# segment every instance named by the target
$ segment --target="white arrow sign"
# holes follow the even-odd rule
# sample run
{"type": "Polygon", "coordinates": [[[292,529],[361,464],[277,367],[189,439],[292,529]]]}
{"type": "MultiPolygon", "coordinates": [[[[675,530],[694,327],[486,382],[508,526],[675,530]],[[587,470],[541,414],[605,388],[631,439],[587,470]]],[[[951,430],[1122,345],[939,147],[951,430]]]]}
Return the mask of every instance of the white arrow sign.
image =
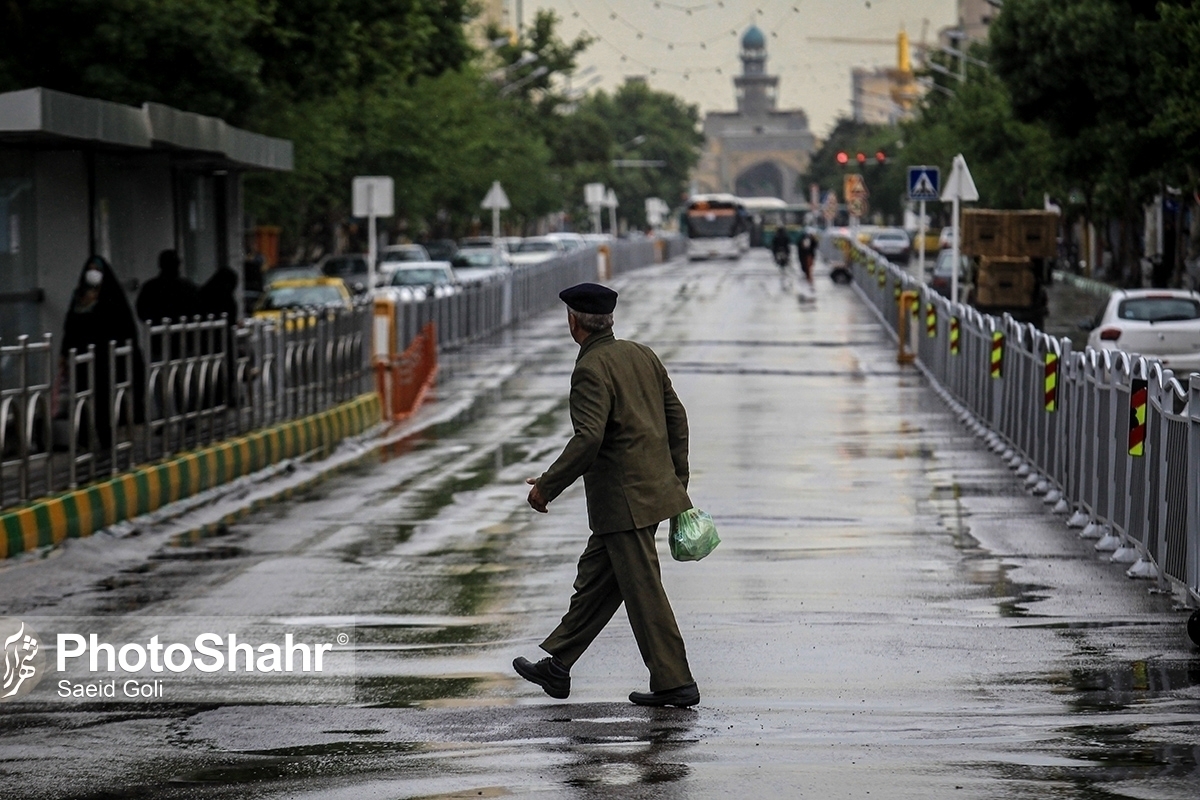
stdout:
{"type": "Polygon", "coordinates": [[[947,180],[941,196],[941,201],[956,200],[967,202],[972,202],[980,200],[978,192],[964,157],[960,154],[954,158],[951,173],[947,180]]]}
{"type": "Polygon", "coordinates": [[[481,208],[491,210],[508,210],[511,206],[510,202],[499,181],[494,181],[490,189],[481,204],[481,208]]]}

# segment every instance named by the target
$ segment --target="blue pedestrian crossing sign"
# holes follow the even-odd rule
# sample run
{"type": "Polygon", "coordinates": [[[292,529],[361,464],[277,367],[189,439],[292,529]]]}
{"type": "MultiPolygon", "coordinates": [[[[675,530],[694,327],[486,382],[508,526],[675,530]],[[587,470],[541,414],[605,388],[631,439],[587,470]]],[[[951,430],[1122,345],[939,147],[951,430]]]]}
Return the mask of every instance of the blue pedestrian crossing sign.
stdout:
{"type": "Polygon", "coordinates": [[[940,199],[940,172],[937,166],[909,166],[908,171],[908,199],[915,201],[936,201],[940,199]]]}

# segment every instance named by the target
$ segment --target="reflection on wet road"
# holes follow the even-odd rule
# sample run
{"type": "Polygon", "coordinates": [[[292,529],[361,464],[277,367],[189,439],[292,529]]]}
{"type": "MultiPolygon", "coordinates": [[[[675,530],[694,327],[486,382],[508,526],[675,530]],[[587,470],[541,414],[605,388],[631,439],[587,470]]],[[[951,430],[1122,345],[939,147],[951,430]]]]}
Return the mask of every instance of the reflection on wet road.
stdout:
{"type": "Polygon", "coordinates": [[[664,576],[704,699],[696,710],[644,709],[626,703],[628,691],[646,689],[646,675],[622,612],[574,669],[571,700],[553,702],[509,671],[514,655],[531,656],[564,609],[586,534],[582,486],[570,488],[543,517],[527,509],[523,480],[548,465],[570,434],[565,399],[575,351],[556,312],[502,338],[446,358],[441,402],[499,364],[520,364],[458,416],[229,527],[225,534],[190,548],[171,548],[152,536],[82,543],[56,557],[0,571],[0,614],[100,616],[143,636],[165,619],[249,617],[265,628],[305,633],[353,630],[353,646],[337,653],[333,674],[302,687],[270,686],[262,698],[151,704],[39,701],[2,708],[0,787],[28,797],[373,798],[558,797],[577,798],[876,797],[889,798],[1194,798],[1200,782],[1200,657],[1185,641],[1182,613],[1099,559],[956,423],[914,371],[896,366],[894,347],[851,291],[819,277],[816,303],[799,303],[763,250],[737,263],[672,263],[623,278],[616,334],[653,345],[667,364],[691,419],[692,499],[715,516],[724,544],[703,563],[672,563],[663,544],[664,576]]]}

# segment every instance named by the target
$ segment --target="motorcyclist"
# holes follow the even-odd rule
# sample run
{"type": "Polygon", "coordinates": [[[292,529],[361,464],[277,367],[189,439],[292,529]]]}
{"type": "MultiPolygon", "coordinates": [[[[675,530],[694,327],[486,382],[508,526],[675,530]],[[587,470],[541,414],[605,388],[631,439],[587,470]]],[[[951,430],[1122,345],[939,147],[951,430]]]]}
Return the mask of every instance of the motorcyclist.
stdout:
{"type": "Polygon", "coordinates": [[[776,262],[781,269],[787,267],[790,263],[790,255],[791,241],[785,226],[781,224],[776,229],[771,241],[771,247],[776,262]]]}

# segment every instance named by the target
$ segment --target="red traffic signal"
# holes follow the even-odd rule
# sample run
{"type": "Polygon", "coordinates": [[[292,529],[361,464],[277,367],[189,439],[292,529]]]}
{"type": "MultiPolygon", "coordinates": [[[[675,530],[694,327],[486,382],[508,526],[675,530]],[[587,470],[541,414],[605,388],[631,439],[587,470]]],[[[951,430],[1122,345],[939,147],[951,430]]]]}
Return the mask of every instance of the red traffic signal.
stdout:
{"type": "Polygon", "coordinates": [[[836,155],[836,160],[839,164],[844,165],[848,163],[849,157],[847,153],[843,151],[839,151],[836,155]]]}
{"type": "Polygon", "coordinates": [[[884,151],[880,150],[875,153],[875,158],[878,164],[883,164],[887,162],[887,157],[884,151]]]}
{"type": "Polygon", "coordinates": [[[865,154],[861,152],[856,154],[856,158],[859,164],[863,164],[866,162],[867,158],[865,154]]]}

